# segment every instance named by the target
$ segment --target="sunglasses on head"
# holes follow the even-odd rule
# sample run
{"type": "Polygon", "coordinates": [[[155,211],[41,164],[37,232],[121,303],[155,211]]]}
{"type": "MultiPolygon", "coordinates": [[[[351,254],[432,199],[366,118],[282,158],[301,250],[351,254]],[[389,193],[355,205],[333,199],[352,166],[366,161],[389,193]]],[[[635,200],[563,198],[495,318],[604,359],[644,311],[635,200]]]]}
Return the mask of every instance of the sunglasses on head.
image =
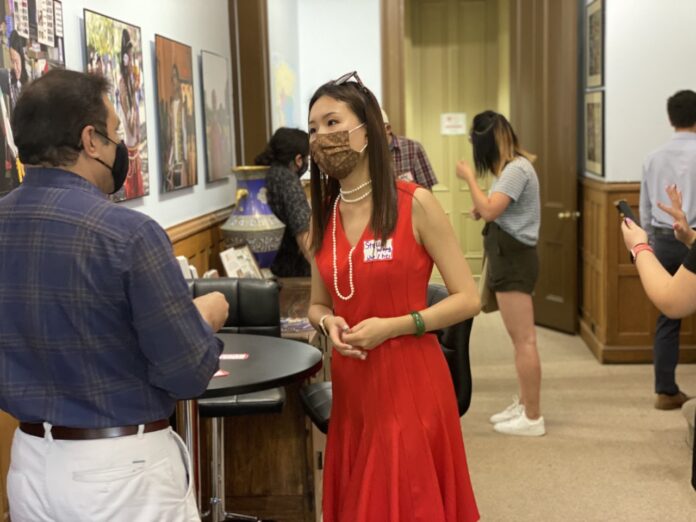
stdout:
{"type": "Polygon", "coordinates": [[[337,79],[329,83],[336,86],[345,84],[346,83],[353,78],[355,79],[355,83],[363,92],[368,93],[367,88],[365,87],[356,71],[352,71],[341,76],[337,79]]]}

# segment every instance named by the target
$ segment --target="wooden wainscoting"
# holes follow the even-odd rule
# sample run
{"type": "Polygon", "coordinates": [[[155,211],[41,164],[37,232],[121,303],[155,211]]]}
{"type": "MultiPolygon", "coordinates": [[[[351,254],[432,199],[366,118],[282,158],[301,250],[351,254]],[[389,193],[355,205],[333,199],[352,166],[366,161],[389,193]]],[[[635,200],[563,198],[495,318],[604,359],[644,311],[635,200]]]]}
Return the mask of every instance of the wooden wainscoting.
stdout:
{"type": "MultiPolygon", "coordinates": [[[[605,183],[586,178],[581,181],[582,202],[582,300],[580,308],[580,324],[581,336],[601,363],[652,362],[652,348],[658,312],[645,295],[637,272],[624,245],[620,229],[620,223],[614,203],[618,199],[625,199],[638,217],[640,183],[605,183]]],[[[696,315],[682,320],[680,362],[696,362],[696,315]]]]}
{"type": "Polygon", "coordinates": [[[195,266],[201,277],[208,269],[216,269],[224,276],[219,256],[220,251],[225,249],[223,236],[220,227],[230,215],[233,207],[229,207],[224,209],[218,210],[169,228],[167,232],[173,245],[175,256],[184,256],[189,260],[189,264],[195,266]]]}
{"type": "Polygon", "coordinates": [[[10,462],[10,451],[12,438],[15,430],[18,424],[16,420],[7,413],[0,411],[0,520],[4,521],[9,519],[9,508],[7,500],[6,487],[6,480],[10,462]]]}

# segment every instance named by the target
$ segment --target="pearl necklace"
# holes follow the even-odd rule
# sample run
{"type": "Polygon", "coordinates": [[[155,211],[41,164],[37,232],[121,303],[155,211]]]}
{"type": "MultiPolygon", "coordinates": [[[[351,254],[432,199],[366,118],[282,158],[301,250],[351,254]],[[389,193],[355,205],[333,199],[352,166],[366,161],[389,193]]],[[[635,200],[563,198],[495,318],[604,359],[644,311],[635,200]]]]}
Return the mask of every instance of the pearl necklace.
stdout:
{"type": "Polygon", "coordinates": [[[361,189],[371,184],[372,183],[371,179],[366,182],[361,184],[355,188],[350,190],[345,191],[342,189],[340,189],[340,193],[342,196],[352,194],[359,191],[361,189]]]}
{"type": "Polygon", "coordinates": [[[347,198],[342,194],[340,194],[340,199],[346,203],[355,203],[360,201],[364,199],[371,194],[372,190],[373,189],[370,189],[364,194],[356,198],[351,199],[347,198]]]}
{"type": "Polygon", "coordinates": [[[349,295],[345,296],[340,292],[338,285],[337,253],[336,250],[336,227],[339,198],[337,197],[335,200],[333,211],[333,232],[332,237],[333,269],[333,282],[335,291],[338,297],[344,301],[348,301],[353,297],[355,290],[353,280],[353,271],[352,256],[357,244],[351,248],[348,258],[349,270],[349,283],[350,291],[349,295]]]}

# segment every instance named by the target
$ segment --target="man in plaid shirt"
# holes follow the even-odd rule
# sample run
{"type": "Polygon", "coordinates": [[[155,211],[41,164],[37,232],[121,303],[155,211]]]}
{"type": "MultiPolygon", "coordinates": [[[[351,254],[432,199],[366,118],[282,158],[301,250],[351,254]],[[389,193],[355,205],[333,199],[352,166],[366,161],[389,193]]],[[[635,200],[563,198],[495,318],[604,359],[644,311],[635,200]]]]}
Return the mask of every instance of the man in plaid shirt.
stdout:
{"type": "Polygon", "coordinates": [[[433,185],[438,183],[436,176],[425,152],[422,146],[419,142],[403,137],[394,135],[386,112],[382,109],[382,114],[384,122],[387,139],[394,163],[395,172],[397,179],[414,182],[431,191],[433,185]]]}
{"type": "Polygon", "coordinates": [[[109,86],[105,77],[55,68],[24,88],[13,113],[12,125],[20,160],[28,167],[24,182],[0,201],[0,408],[21,421],[12,444],[12,463],[7,482],[12,521],[64,520],[199,521],[186,448],[168,424],[177,400],[201,396],[218,367],[223,343],[212,334],[224,324],[229,306],[223,295],[215,292],[194,300],[177,264],[167,233],[148,215],[111,202],[107,197],[122,186],[128,170],[128,152],[119,135],[120,120],[108,96],[109,86]]]}

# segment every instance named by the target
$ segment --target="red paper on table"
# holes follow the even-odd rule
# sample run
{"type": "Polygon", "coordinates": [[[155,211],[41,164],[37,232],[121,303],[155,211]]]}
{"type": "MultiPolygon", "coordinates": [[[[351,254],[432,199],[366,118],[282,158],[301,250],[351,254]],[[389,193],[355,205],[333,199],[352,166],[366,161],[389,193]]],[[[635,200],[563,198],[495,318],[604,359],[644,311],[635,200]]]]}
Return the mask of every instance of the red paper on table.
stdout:
{"type": "Polygon", "coordinates": [[[220,369],[212,376],[215,377],[224,377],[229,375],[229,371],[223,370],[224,369],[220,369]]]}

